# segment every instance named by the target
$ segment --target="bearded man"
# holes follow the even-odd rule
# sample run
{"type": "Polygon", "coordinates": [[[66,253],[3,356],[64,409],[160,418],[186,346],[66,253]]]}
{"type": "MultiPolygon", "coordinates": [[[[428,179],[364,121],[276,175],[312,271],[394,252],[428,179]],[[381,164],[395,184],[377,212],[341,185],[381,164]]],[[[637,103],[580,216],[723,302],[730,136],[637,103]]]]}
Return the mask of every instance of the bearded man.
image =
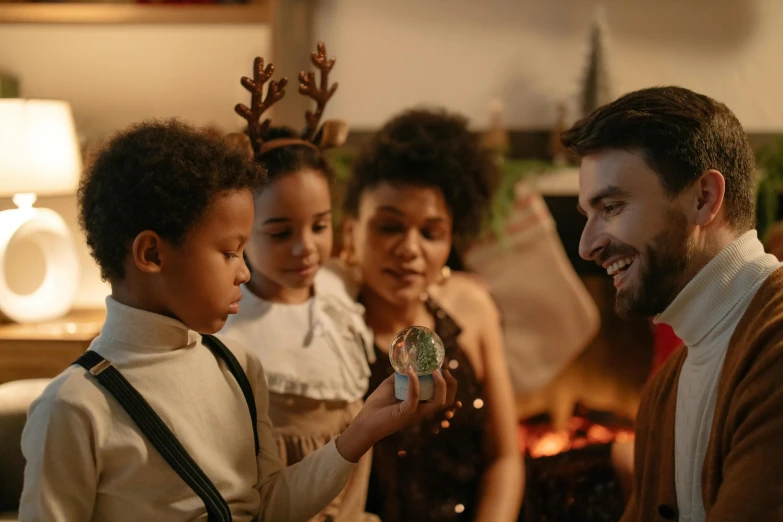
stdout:
{"type": "Polygon", "coordinates": [[[642,314],[672,327],[685,346],[671,356],[645,387],[637,417],[634,490],[622,522],[642,522],[665,519],[684,522],[783,521],[783,274],[776,257],[766,253],[756,234],[754,199],[756,177],[753,152],[739,120],[723,103],[680,87],[656,87],[633,92],[596,110],[561,136],[566,148],[581,158],[579,208],[587,218],[580,243],[580,255],[601,265],[614,280],[617,313],[622,316],[642,314]]]}

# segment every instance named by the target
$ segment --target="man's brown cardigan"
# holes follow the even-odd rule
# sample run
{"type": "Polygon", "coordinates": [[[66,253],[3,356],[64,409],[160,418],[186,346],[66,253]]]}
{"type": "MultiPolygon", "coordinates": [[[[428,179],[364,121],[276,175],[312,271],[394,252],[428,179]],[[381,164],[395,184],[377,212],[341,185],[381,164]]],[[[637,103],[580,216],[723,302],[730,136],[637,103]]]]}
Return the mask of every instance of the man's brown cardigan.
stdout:
{"type": "MultiPolygon", "coordinates": [[[[759,289],[731,337],[720,378],[711,433],[702,473],[703,500],[708,522],[783,522],[783,269],[778,269],[769,276],[759,289]]],[[[636,428],[634,492],[621,522],[642,522],[678,519],[675,485],[675,418],[679,375],[688,350],[684,347],[672,354],[664,367],[648,383],[641,399],[636,428]]]]}

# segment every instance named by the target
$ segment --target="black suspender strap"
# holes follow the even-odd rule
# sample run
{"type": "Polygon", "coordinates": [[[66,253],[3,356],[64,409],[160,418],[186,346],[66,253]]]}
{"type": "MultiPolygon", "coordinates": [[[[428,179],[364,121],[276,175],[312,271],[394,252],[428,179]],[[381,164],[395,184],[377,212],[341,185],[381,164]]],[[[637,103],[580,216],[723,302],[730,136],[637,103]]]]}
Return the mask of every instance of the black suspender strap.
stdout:
{"type": "Polygon", "coordinates": [[[254,437],[256,456],[259,452],[259,443],[257,427],[257,414],[256,405],[252,388],[242,367],[232,352],[216,336],[210,335],[202,335],[203,342],[212,352],[217,357],[223,360],[232,374],[238,382],[247,403],[250,415],[254,437]]]}
{"type": "MultiPolygon", "coordinates": [[[[203,501],[207,509],[209,522],[232,522],[232,517],[229,507],[215,486],[190,456],[174,435],[146,401],[110,362],[93,351],[87,351],[77,359],[76,363],[83,367],[93,375],[103,387],[112,394],[150,442],[173,469],[203,501]]],[[[255,417],[255,403],[250,414],[255,417]]]]}

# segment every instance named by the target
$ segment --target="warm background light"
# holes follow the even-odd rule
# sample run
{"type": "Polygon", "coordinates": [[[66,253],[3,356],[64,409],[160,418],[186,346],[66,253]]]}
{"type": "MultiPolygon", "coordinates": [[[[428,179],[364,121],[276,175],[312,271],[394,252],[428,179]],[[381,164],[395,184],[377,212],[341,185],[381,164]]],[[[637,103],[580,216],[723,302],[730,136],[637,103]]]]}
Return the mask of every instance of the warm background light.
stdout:
{"type": "Polygon", "coordinates": [[[78,289],[80,269],[74,238],[63,218],[52,209],[34,207],[37,196],[55,196],[72,194],[77,187],[82,165],[76,132],[69,104],[63,101],[44,100],[0,99],[0,197],[11,196],[17,208],[0,212],[0,314],[16,322],[34,322],[60,317],[71,309],[78,289]],[[31,252],[43,254],[44,267],[42,276],[30,277],[29,271],[35,271],[37,256],[30,255],[31,247],[38,247],[31,252]],[[22,279],[36,281],[31,289],[15,284],[22,279]],[[11,265],[23,266],[21,274],[8,275],[11,265]],[[19,255],[23,248],[14,248],[27,245],[27,255],[19,255]]]}
{"type": "Polygon", "coordinates": [[[19,193],[34,193],[38,196],[63,195],[71,193],[75,190],[82,168],[79,148],[70,107],[65,101],[49,100],[0,99],[0,196],[13,196],[19,193]]]}

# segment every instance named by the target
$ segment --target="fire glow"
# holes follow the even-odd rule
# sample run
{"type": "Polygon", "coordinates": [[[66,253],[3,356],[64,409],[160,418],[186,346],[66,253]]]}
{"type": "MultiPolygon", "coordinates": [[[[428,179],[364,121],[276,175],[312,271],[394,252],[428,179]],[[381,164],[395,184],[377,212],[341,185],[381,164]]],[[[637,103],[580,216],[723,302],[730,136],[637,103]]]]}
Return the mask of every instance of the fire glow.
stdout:
{"type": "Polygon", "coordinates": [[[570,420],[566,429],[554,430],[547,424],[523,423],[519,431],[521,449],[532,458],[548,457],[560,454],[571,450],[580,449],[590,445],[605,444],[616,442],[628,442],[634,439],[634,431],[627,426],[615,426],[613,421],[606,425],[593,422],[587,416],[575,415],[570,420]]]}

